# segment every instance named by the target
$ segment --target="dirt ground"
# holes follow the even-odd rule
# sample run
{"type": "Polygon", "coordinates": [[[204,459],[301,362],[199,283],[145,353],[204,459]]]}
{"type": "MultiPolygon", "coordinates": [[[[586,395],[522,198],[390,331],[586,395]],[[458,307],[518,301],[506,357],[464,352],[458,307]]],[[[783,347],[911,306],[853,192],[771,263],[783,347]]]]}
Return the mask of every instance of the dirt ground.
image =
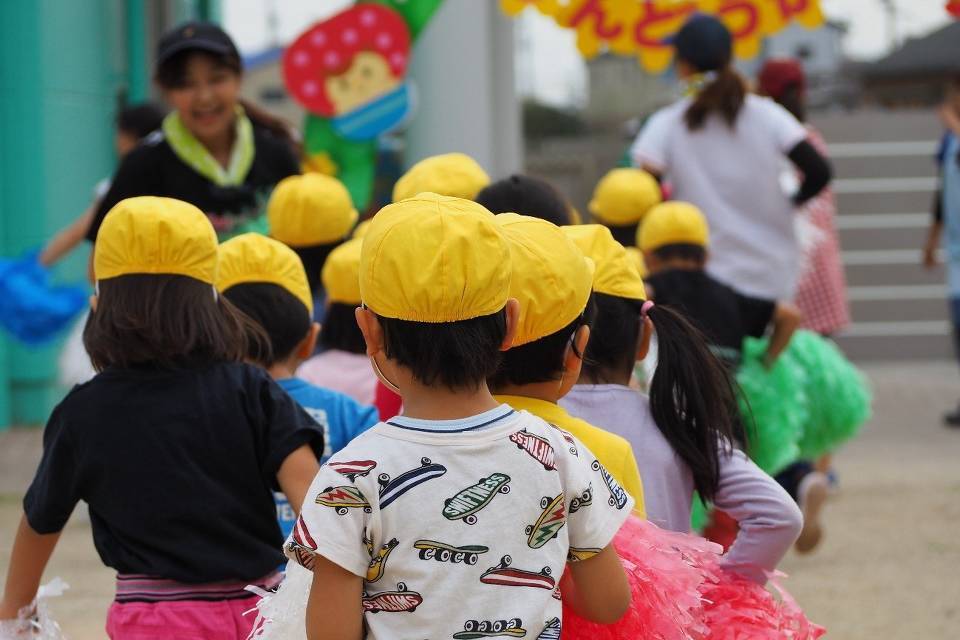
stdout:
{"type": "MultiPolygon", "coordinates": [[[[960,535],[960,430],[947,430],[940,425],[940,413],[960,398],[960,384],[954,366],[949,363],[914,363],[893,365],[871,365],[867,369],[876,391],[875,417],[861,437],[841,451],[836,459],[842,489],[826,508],[827,537],[813,556],[788,556],[781,568],[791,576],[785,583],[812,619],[828,627],[828,637],[842,640],[903,639],[947,640],[960,637],[960,535]]],[[[103,623],[112,596],[113,575],[100,564],[92,545],[88,522],[77,512],[66,530],[46,576],[62,576],[71,589],[54,603],[55,614],[71,639],[104,638],[103,623]]],[[[39,431],[16,430],[0,434],[0,573],[5,574],[13,534],[20,515],[20,497],[31,476],[40,452],[39,431]]]]}

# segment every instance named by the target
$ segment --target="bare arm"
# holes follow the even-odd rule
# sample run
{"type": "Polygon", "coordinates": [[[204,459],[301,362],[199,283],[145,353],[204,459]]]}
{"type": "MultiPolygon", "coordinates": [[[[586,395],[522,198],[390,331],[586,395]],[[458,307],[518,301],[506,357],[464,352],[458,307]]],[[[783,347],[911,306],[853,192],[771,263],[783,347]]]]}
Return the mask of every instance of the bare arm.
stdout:
{"type": "Polygon", "coordinates": [[[296,513],[300,513],[304,498],[311,484],[319,469],[317,458],[311,448],[307,445],[303,445],[289,454],[281,465],[277,475],[277,480],[282,490],[296,513]]]}
{"type": "Polygon", "coordinates": [[[306,618],[306,632],[308,640],[363,640],[362,591],[362,578],[347,571],[338,565],[318,554],[313,572],[314,576],[307,605],[306,618]]]}
{"type": "Polygon", "coordinates": [[[17,618],[19,610],[31,604],[35,598],[40,585],[41,578],[60,536],[60,532],[49,534],[39,534],[31,528],[25,516],[22,516],[11,553],[10,562],[3,597],[0,601],[0,620],[17,618]]]}
{"type": "Polygon", "coordinates": [[[790,303],[778,302],[775,308],[773,320],[774,327],[764,359],[764,364],[768,367],[772,366],[789,343],[793,335],[801,323],[802,315],[799,309],[790,303]]]}
{"type": "Polygon", "coordinates": [[[608,545],[598,554],[588,559],[568,564],[568,570],[561,581],[561,591],[565,602],[570,605],[577,614],[586,619],[603,624],[611,624],[619,620],[629,608],[631,599],[630,587],[619,558],[612,545],[608,545]]]}
{"type": "Polygon", "coordinates": [[[64,256],[75,248],[85,237],[92,221],[94,214],[99,203],[99,199],[95,199],[83,213],[79,216],[68,226],[59,231],[46,245],[39,255],[39,262],[43,265],[48,267],[56,263],[64,256]]]}

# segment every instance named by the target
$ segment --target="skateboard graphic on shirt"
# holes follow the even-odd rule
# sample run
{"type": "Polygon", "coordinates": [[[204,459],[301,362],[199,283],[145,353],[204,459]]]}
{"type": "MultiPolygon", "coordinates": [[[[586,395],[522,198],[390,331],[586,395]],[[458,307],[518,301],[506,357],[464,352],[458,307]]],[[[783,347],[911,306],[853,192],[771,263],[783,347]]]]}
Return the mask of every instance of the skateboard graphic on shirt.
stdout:
{"type": "Polygon", "coordinates": [[[559,617],[554,617],[547,621],[544,628],[538,636],[536,640],[559,640],[561,633],[561,623],[559,617]]]}
{"type": "Polygon", "coordinates": [[[540,505],[543,510],[536,522],[532,525],[527,525],[524,532],[528,535],[527,545],[533,549],[539,549],[552,539],[556,538],[561,528],[565,525],[566,519],[564,504],[564,495],[562,492],[554,498],[547,496],[541,498],[540,505]]]}
{"type": "Polygon", "coordinates": [[[533,459],[540,463],[546,471],[556,470],[555,459],[555,453],[551,444],[546,439],[528,432],[524,430],[510,434],[509,439],[516,444],[518,448],[530,455],[533,459]]]}
{"type": "Polygon", "coordinates": [[[419,559],[424,560],[434,560],[440,562],[448,562],[454,564],[463,563],[469,565],[475,565],[478,561],[480,555],[489,551],[488,547],[481,545],[454,546],[446,543],[424,539],[414,542],[414,548],[419,550],[419,559]]]}
{"type": "Polygon", "coordinates": [[[476,524],[478,520],[475,514],[487,506],[497,494],[508,494],[510,490],[510,475],[494,472],[485,478],[481,478],[478,483],[462,490],[452,497],[445,500],[442,512],[443,516],[450,520],[462,519],[468,525],[476,524]]]}
{"type": "Polygon", "coordinates": [[[551,423],[547,423],[552,427],[558,431],[569,446],[569,452],[578,457],[579,455],[576,445],[576,443],[572,435],[555,424],[551,423]]]}
{"type": "Polygon", "coordinates": [[[377,466],[377,462],[370,460],[361,460],[357,461],[335,462],[328,462],[327,466],[348,478],[351,482],[355,481],[357,477],[365,477],[377,466]]]}
{"type": "Polygon", "coordinates": [[[571,514],[575,513],[581,509],[592,504],[593,494],[592,484],[590,484],[586,490],[581,495],[572,498],[568,512],[571,514]]]}
{"type": "Polygon", "coordinates": [[[370,562],[366,576],[366,582],[371,583],[376,582],[383,577],[386,566],[387,559],[399,543],[395,537],[384,544],[377,554],[373,556],[370,562]]]}
{"type": "Polygon", "coordinates": [[[285,550],[287,554],[292,554],[298,563],[305,568],[312,571],[316,562],[316,549],[317,545],[310,533],[302,517],[298,517],[291,534],[291,539],[286,545],[285,550]]]}
{"type": "Polygon", "coordinates": [[[549,566],[544,567],[538,572],[511,568],[512,560],[511,555],[505,555],[497,566],[488,569],[480,576],[480,583],[496,585],[520,587],[529,587],[552,590],[556,589],[556,581],[551,575],[552,571],[549,566]]]}
{"type": "Polygon", "coordinates": [[[508,620],[482,621],[472,620],[467,620],[464,624],[464,630],[459,632],[454,633],[452,637],[456,640],[471,640],[479,638],[494,637],[502,636],[507,637],[518,638],[526,636],[526,630],[522,628],[522,621],[519,617],[508,620]]]}
{"type": "Polygon", "coordinates": [[[427,481],[444,475],[448,469],[442,465],[433,463],[429,458],[423,457],[421,461],[421,466],[405,472],[392,479],[389,474],[381,473],[378,477],[378,482],[380,486],[380,499],[379,503],[380,509],[384,509],[402,495],[427,481]]]}
{"type": "Polygon", "coordinates": [[[374,594],[362,593],[362,611],[375,614],[381,612],[414,612],[423,601],[423,597],[418,592],[407,590],[405,582],[398,582],[396,591],[387,591],[374,594]]]}
{"type": "Polygon", "coordinates": [[[598,460],[594,460],[591,464],[591,468],[600,473],[610,493],[610,498],[607,500],[609,505],[621,510],[625,507],[628,501],[628,495],[608,471],[600,464],[598,460]]]}
{"type": "Polygon", "coordinates": [[[333,508],[335,509],[338,515],[346,515],[350,509],[362,509],[364,513],[372,513],[372,508],[358,488],[351,486],[339,486],[337,487],[328,487],[321,492],[315,499],[316,504],[333,508]]]}

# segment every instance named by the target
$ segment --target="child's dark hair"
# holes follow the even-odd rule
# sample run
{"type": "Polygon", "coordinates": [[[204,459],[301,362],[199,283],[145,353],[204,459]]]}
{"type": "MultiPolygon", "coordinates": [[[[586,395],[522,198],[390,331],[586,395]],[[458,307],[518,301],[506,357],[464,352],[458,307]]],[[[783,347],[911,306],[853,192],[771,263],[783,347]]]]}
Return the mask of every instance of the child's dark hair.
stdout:
{"type": "Polygon", "coordinates": [[[124,368],[147,365],[163,368],[197,368],[216,362],[242,361],[246,355],[248,340],[260,330],[228,301],[216,295],[211,285],[186,276],[162,274],[131,274],[99,281],[98,305],[87,321],[83,335],[84,345],[97,371],[111,367],[124,368]]]}
{"type": "MultiPolygon", "coordinates": [[[[489,381],[492,389],[501,389],[509,385],[524,385],[557,380],[562,372],[566,349],[578,329],[585,325],[590,326],[594,313],[593,295],[583,313],[565,327],[552,334],[531,342],[512,348],[505,352],[502,364],[489,381]]],[[[577,356],[584,357],[578,351],[577,356]]]]}
{"type": "Polygon", "coordinates": [[[505,309],[493,314],[472,319],[445,323],[426,323],[378,317],[383,330],[383,337],[386,356],[411,371],[415,379],[425,385],[442,385],[452,390],[475,389],[485,382],[497,369],[501,361],[501,346],[507,331],[505,309]]]}
{"type": "Polygon", "coordinates": [[[697,262],[701,264],[705,263],[707,255],[705,247],[694,244],[668,244],[657,248],[653,251],[653,255],[663,261],[675,259],[697,262]]]}
{"type": "Polygon", "coordinates": [[[357,305],[334,302],[327,307],[320,336],[320,343],[323,348],[344,351],[357,354],[366,354],[366,346],[363,336],[357,324],[355,312],[357,305]]]}
{"type": "Polygon", "coordinates": [[[242,283],[229,288],[223,294],[229,301],[262,329],[263,340],[252,335],[248,343],[247,358],[265,367],[287,360],[310,331],[312,319],[306,306],[296,297],[281,286],[271,283],[242,283]]]}
{"type": "MultiPolygon", "coordinates": [[[[654,306],[647,313],[656,330],[658,350],[657,367],[649,388],[651,414],[658,428],[692,473],[696,489],[704,500],[712,500],[718,488],[720,447],[744,443],[744,434],[738,415],[734,385],[728,369],[711,351],[704,335],[681,315],[667,306],[654,306]]],[[[587,346],[584,371],[594,382],[604,383],[631,372],[640,334],[642,302],[604,294],[596,294],[597,312],[590,341],[587,346]]]]}
{"type": "Polygon", "coordinates": [[[728,62],[715,72],[715,77],[700,90],[684,114],[685,123],[690,131],[696,131],[702,129],[710,115],[715,113],[720,116],[727,125],[732,128],[746,99],[747,93],[746,83],[737,71],[728,62]]]}
{"type": "Polygon", "coordinates": [[[568,225],[572,223],[569,205],[556,189],[547,181],[530,176],[515,174],[487,186],[478,194],[476,201],[494,214],[507,213],[516,213],[546,220],[558,226],[568,225]]]}
{"type": "Polygon", "coordinates": [[[340,245],[345,240],[338,240],[334,242],[325,244],[301,247],[291,247],[303,263],[311,292],[315,293],[322,287],[321,274],[326,261],[330,253],[340,245]]]}
{"type": "Polygon", "coordinates": [[[636,245],[636,236],[639,223],[635,223],[626,225],[612,225],[604,223],[608,228],[616,241],[625,247],[631,247],[636,245]]]}
{"type": "Polygon", "coordinates": [[[115,120],[117,129],[140,140],[160,128],[167,110],[158,104],[147,102],[124,107],[118,112],[115,120]]]}

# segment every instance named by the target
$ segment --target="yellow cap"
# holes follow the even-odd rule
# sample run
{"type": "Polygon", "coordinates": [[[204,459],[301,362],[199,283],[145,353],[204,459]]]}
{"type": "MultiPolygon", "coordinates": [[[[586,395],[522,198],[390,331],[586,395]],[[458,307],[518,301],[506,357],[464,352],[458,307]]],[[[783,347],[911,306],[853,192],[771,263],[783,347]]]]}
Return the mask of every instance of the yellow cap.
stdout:
{"type": "Polygon", "coordinates": [[[705,217],[697,207],[686,202],[670,201],[652,208],[637,232],[637,244],[642,251],[652,251],[660,247],[671,244],[691,244],[705,247],[709,245],[709,228],[705,217]]]}
{"type": "Polygon", "coordinates": [[[277,184],[270,198],[267,208],[270,236],[292,247],[304,247],[327,244],[343,239],[350,233],[357,221],[358,214],[344,185],[335,178],[317,173],[288,176],[277,184]]]}
{"type": "Polygon", "coordinates": [[[489,211],[480,205],[467,200],[423,192],[418,196],[389,205],[376,214],[363,241],[360,269],[360,287],[363,303],[382,317],[421,322],[454,322],[493,314],[505,307],[510,287],[510,247],[489,211]]]}
{"type": "Polygon", "coordinates": [[[596,186],[588,208],[594,218],[606,224],[617,226],[624,226],[638,223],[651,208],[662,201],[661,188],[654,177],[645,171],[631,168],[618,168],[607,173],[596,186]]]}
{"type": "Polygon", "coordinates": [[[355,227],[351,236],[353,238],[363,238],[366,234],[368,232],[371,221],[371,219],[367,219],[362,221],[355,227]]]}
{"type": "Polygon", "coordinates": [[[584,255],[593,260],[596,268],[593,281],[593,291],[600,293],[636,300],[646,300],[646,294],[642,279],[637,269],[635,259],[630,256],[622,245],[614,239],[609,229],[602,225],[593,224],[562,227],[563,232],[580,248],[584,255]]]}
{"type": "Polygon", "coordinates": [[[509,295],[520,302],[520,318],[518,332],[513,344],[518,346],[538,340],[563,329],[583,313],[592,290],[594,264],[556,225],[538,218],[509,213],[496,216],[497,222],[510,242],[513,276],[509,295]]]}
{"type": "Polygon", "coordinates": [[[363,242],[363,238],[353,238],[333,250],[326,259],[321,275],[324,288],[328,302],[356,305],[361,304],[361,297],[359,279],[361,250],[363,242]]]}
{"type": "Polygon", "coordinates": [[[463,153],[450,153],[426,158],[415,164],[397,181],[393,191],[393,201],[397,202],[413,197],[420,193],[427,192],[470,200],[474,200],[481,190],[490,184],[490,178],[475,160],[463,153]]]}
{"type": "Polygon", "coordinates": [[[225,292],[236,285],[254,283],[267,283],[280,286],[303,303],[312,317],[313,311],[313,301],[303,263],[297,254],[283,243],[256,233],[247,233],[235,237],[223,243],[219,250],[220,260],[219,273],[216,284],[219,291],[225,292]]]}
{"type": "Polygon", "coordinates": [[[645,261],[643,254],[638,248],[632,246],[624,248],[628,256],[634,263],[641,278],[645,279],[649,273],[645,261]]]}
{"type": "Polygon", "coordinates": [[[167,274],[187,276],[213,285],[217,275],[217,236],[207,217],[195,206],[176,199],[150,196],[127,198],[117,203],[106,215],[99,229],[94,250],[94,274],[98,281],[131,274],[167,274]]]}

